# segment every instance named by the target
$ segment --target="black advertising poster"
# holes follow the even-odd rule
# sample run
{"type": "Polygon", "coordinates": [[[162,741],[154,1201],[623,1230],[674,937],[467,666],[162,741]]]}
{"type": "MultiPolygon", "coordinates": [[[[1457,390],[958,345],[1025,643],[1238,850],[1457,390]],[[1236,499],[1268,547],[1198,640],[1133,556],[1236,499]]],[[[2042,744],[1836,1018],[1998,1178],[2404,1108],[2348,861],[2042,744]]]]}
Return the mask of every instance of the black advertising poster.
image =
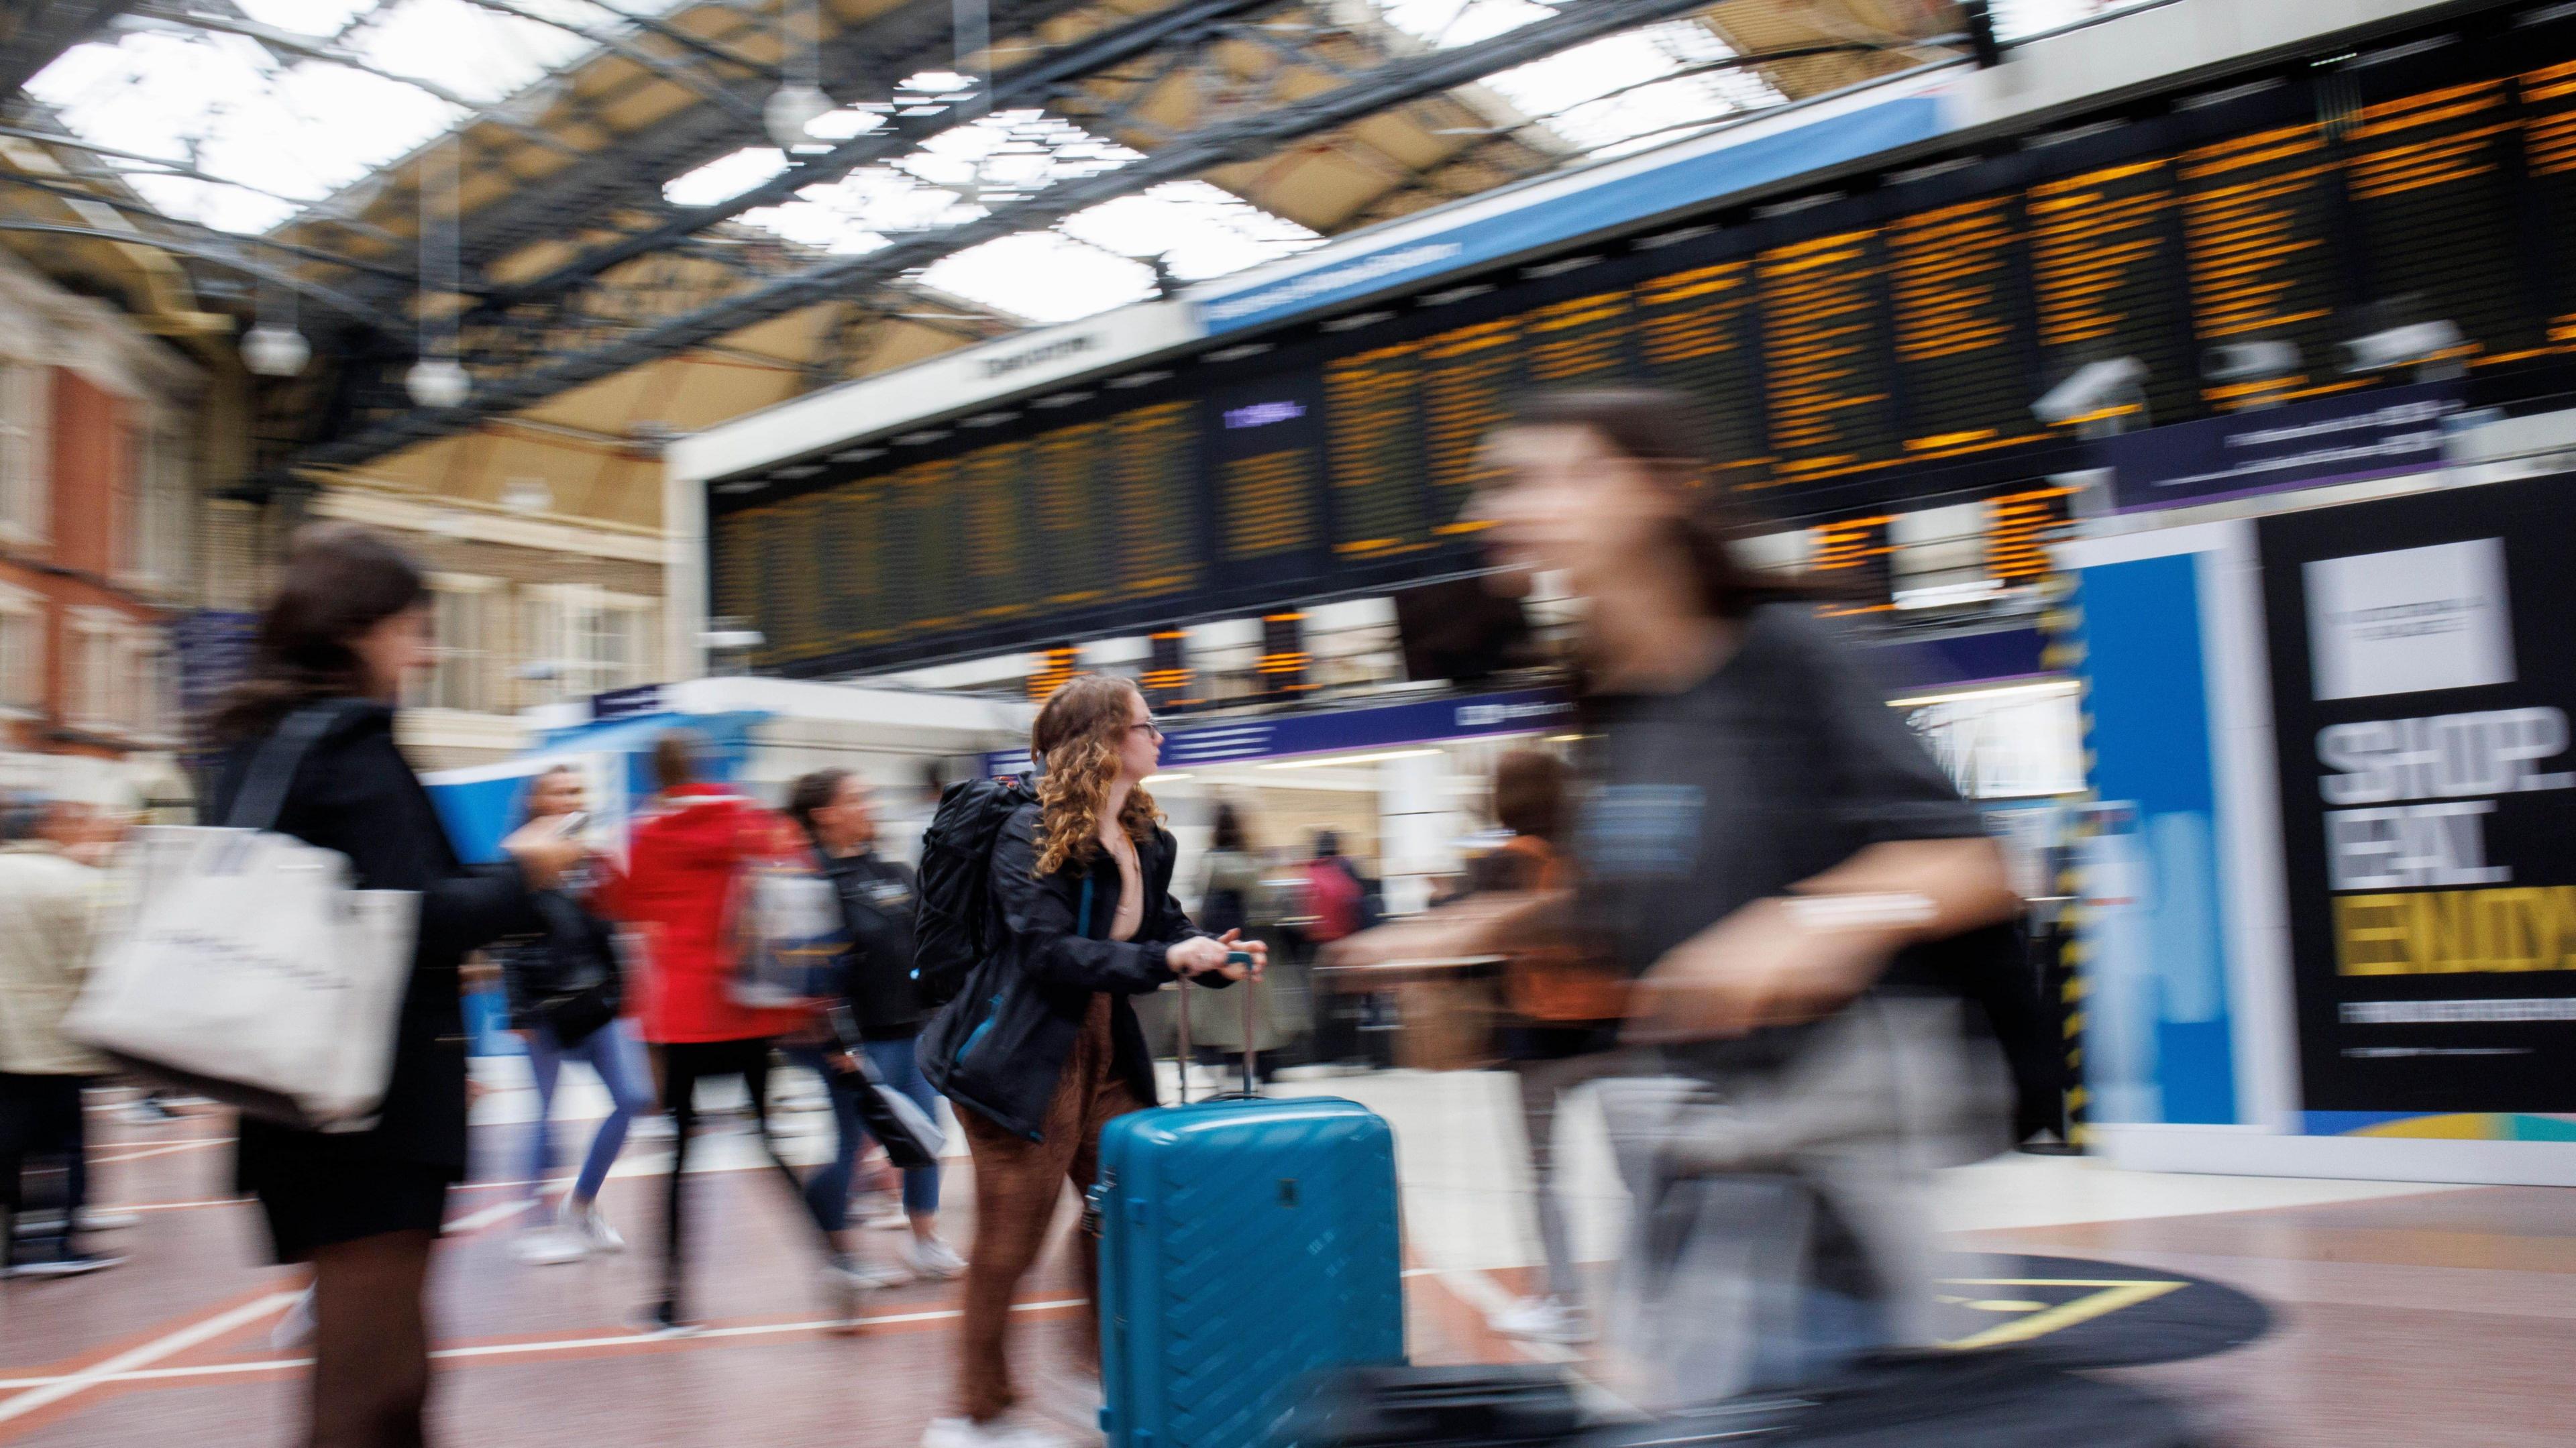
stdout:
{"type": "Polygon", "coordinates": [[[2576,532],[2576,478],[2561,476],[2268,516],[2260,526],[2304,1103],[2312,1133],[2384,1129],[2387,1117],[2576,1110],[2576,755],[2570,755],[2569,712],[2576,707],[2576,571],[2567,549],[2576,532]]]}

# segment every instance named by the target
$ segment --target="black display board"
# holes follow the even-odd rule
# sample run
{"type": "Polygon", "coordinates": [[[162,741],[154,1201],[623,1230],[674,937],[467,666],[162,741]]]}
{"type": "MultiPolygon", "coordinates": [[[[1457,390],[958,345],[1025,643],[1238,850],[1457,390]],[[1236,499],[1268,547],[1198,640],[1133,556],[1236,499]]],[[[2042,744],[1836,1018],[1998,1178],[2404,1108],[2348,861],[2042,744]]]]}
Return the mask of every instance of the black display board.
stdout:
{"type": "Polygon", "coordinates": [[[2576,477],[2563,476],[2276,515],[2260,522],[2304,1107],[2311,1112],[2567,1112],[2576,1104],[2576,796],[2568,719],[2576,704],[2576,578],[2564,555],[2576,528],[2576,477]]]}
{"type": "Polygon", "coordinates": [[[1204,356],[895,439],[880,456],[715,481],[710,555],[717,612],[751,619],[768,638],[764,668],[816,675],[1119,631],[1452,575],[1478,565],[1471,496],[1482,442],[1524,388],[1592,381],[1655,382],[1689,397],[1731,489],[1780,521],[1810,522],[2014,491],[2082,462],[2070,429],[2041,426],[2030,402],[2083,363],[2127,355],[2147,364],[2142,423],[2176,424],[2251,405],[2333,397],[2390,381],[2344,373],[2343,339],[2384,326],[2443,318],[2462,328],[2468,365],[2485,375],[2576,350],[2576,19],[2515,26],[2498,17],[2434,44],[2293,67],[2219,95],[2137,102],[2105,122],[1999,141],[1937,163],[1839,183],[1811,205],[1714,214],[1702,226],[1595,244],[1581,254],[1457,281],[1359,317],[1292,328],[1204,356]],[[2294,342],[2300,365],[2278,377],[2225,382],[2203,375],[2210,348],[2250,340],[2294,342]]]}

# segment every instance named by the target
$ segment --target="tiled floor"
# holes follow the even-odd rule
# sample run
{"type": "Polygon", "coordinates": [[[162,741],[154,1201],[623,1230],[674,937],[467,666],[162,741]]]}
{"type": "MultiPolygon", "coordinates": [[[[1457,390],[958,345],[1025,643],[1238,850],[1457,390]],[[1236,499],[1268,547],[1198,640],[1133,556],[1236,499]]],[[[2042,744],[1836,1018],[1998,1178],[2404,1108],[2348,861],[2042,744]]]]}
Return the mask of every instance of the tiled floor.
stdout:
{"type": "MultiPolygon", "coordinates": [[[[1950,1172],[1932,1209],[1960,1248],[2086,1258],[2213,1279],[2259,1295],[2277,1314],[2271,1335],[2234,1353],[2130,1372],[2179,1392],[2245,1448],[2304,1445],[2559,1444],[2576,1441],[2576,1396],[2565,1388],[2576,1336],[2576,1193],[2130,1174],[2075,1160],[2013,1157],[1950,1172]]],[[[926,1284],[878,1293],[859,1336],[828,1331],[813,1280],[812,1237],[742,1135],[723,1130],[696,1153],[696,1307],[715,1330],[688,1341],[646,1341],[627,1325],[647,1294],[644,1252],[552,1269],[515,1264],[508,1240],[525,1216],[514,1178],[530,1096],[502,1064],[477,1115],[483,1181],[456,1194],[434,1285],[440,1348],[438,1440],[449,1445],[908,1445],[944,1398],[954,1338],[953,1288],[926,1284]]],[[[269,1342],[297,1278],[259,1262],[254,1213],[227,1199],[228,1122],[213,1113],[166,1125],[129,1125],[103,1094],[92,1117],[102,1199],[143,1209],[143,1225],[102,1240],[133,1255],[116,1271],[77,1281],[0,1285],[0,1443],[270,1445],[289,1441],[302,1363],[269,1342]]],[[[1298,1085],[1362,1098],[1396,1122],[1405,1195],[1412,1346],[1420,1361],[1502,1360],[1521,1355],[1479,1317],[1526,1284],[1536,1251],[1509,1083],[1497,1075],[1392,1073],[1298,1085]]],[[[1580,1255],[1609,1259],[1622,1203],[1594,1119],[1575,1110],[1565,1143],[1580,1255]]],[[[1059,1251],[1028,1283],[1020,1342],[1040,1361],[1065,1351],[1073,1274],[1059,1251]]],[[[663,1142],[632,1142],[603,1200],[641,1245],[656,1222],[663,1142]]],[[[790,1113],[799,1153],[819,1151],[820,1113],[790,1113]]],[[[952,1181],[951,1235],[969,1236],[962,1181],[952,1181]]],[[[574,1087],[568,1109],[597,1110],[596,1093],[574,1087]]]]}

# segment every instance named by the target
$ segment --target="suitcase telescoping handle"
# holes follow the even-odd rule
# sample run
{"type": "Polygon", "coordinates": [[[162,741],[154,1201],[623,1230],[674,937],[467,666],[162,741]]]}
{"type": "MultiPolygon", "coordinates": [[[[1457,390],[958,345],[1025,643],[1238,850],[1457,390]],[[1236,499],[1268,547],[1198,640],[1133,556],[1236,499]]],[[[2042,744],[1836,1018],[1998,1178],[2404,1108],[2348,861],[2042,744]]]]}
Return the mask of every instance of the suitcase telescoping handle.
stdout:
{"type": "MultiPolygon", "coordinates": [[[[1243,1048],[1245,1095],[1257,1095],[1257,1039],[1255,1031],[1256,1008],[1259,985],[1257,978],[1248,977],[1242,982],[1243,1048]]],[[[1194,1055],[1191,1040],[1189,985],[1185,978],[1180,984],[1178,1014],[1179,1104],[1189,1104],[1188,1071],[1194,1055]]],[[[1249,952],[1237,950],[1229,953],[1227,964],[1249,966],[1253,960],[1249,952]]]]}

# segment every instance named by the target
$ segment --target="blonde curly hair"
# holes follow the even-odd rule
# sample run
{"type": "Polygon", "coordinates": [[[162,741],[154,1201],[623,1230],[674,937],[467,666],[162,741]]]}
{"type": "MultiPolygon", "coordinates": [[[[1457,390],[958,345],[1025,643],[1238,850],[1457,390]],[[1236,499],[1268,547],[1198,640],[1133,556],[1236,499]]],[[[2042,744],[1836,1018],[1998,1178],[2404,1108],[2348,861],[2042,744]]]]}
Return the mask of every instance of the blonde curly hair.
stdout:
{"type": "MultiPolygon", "coordinates": [[[[1070,861],[1087,861],[1100,852],[1099,818],[1119,768],[1119,755],[1131,718],[1130,700],[1141,696],[1133,682],[1111,675],[1079,675],[1056,688],[1039,711],[1032,730],[1032,755],[1043,764],[1037,787],[1041,810],[1035,873],[1042,876],[1058,872],[1070,861]]],[[[1151,843],[1163,817],[1151,796],[1141,785],[1131,788],[1118,821],[1140,852],[1151,843]]]]}

